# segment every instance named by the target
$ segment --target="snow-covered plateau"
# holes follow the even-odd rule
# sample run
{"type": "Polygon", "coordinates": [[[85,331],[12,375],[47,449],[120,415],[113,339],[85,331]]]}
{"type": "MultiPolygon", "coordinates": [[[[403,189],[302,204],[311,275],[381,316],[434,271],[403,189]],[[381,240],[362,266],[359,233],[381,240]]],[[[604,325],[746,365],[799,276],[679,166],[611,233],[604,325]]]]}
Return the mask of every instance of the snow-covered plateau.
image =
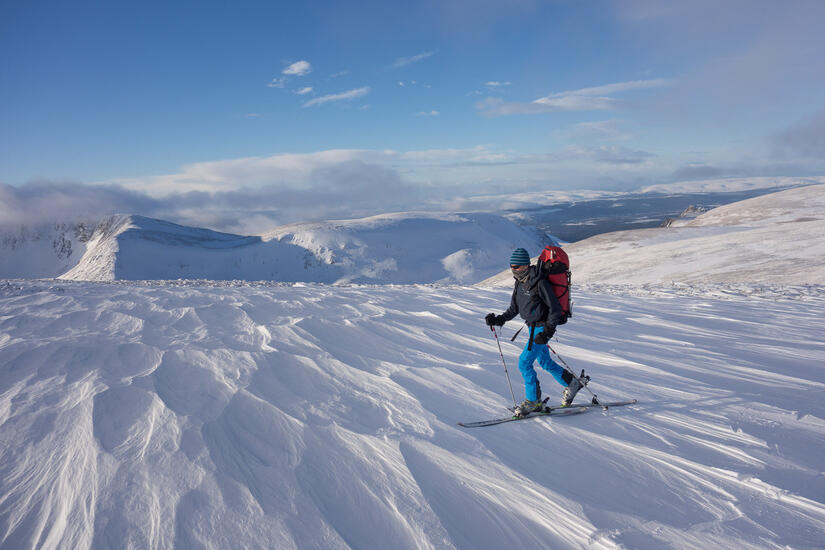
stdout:
{"type": "MultiPolygon", "coordinates": [[[[821,548],[825,519],[825,290],[811,287],[794,292],[764,286],[762,294],[682,295],[672,290],[636,295],[578,292],[575,318],[560,329],[553,347],[574,369],[587,369],[593,390],[603,399],[635,397],[638,405],[468,430],[455,423],[501,416],[512,403],[495,340],[481,318],[486,312],[503,310],[510,297],[507,289],[470,287],[278,285],[230,283],[92,283],[7,280],[0,290],[0,544],[4,548],[514,548],[821,548]]],[[[502,347],[517,392],[522,392],[515,358],[524,342],[508,342],[518,323],[503,327],[502,347]]],[[[562,388],[540,373],[545,394],[557,400],[562,388]]]]}
{"type": "MultiPolygon", "coordinates": [[[[825,282],[825,186],[821,184],[786,190],[718,207],[689,220],[676,222],[667,227],[621,231],[602,234],[566,245],[565,249],[570,257],[574,283],[587,285],[704,284],[726,283],[797,285],[818,285],[825,282]]],[[[484,281],[485,285],[510,286],[512,279],[508,269],[484,281]]]]}
{"type": "MultiPolygon", "coordinates": [[[[825,389],[824,185],[785,191],[712,210],[678,227],[597,237],[568,246],[574,274],[574,317],[559,329],[551,346],[571,368],[591,375],[590,389],[603,399],[637,398],[638,404],[467,430],[456,423],[504,416],[513,405],[496,339],[482,320],[486,312],[502,312],[509,303],[512,279],[500,278],[500,285],[346,285],[338,274],[330,282],[160,281],[0,280],[0,549],[244,548],[309,549],[709,548],[822,548],[825,529],[825,389]],[[606,270],[610,263],[656,273],[644,280],[606,270]]],[[[248,244],[234,236],[137,220],[146,249],[131,258],[164,264],[176,243],[220,253],[276,242],[288,254],[319,256],[360,246],[375,250],[384,229],[391,233],[408,219],[396,214],[387,227],[385,219],[297,226],[248,244]]],[[[502,328],[499,342],[518,400],[524,395],[516,360],[526,336],[510,341],[520,325],[515,320],[502,328]]],[[[430,247],[416,261],[430,266],[448,246],[435,231],[417,242],[405,231],[387,238],[430,247]]],[[[117,255],[89,239],[87,250],[98,249],[101,260],[85,264],[105,271],[117,255]]],[[[556,403],[563,388],[541,370],[542,392],[556,403]]],[[[510,245],[503,241],[489,260],[506,264],[510,245]]],[[[113,233],[136,224],[132,216],[110,226],[113,233]]],[[[135,275],[154,268],[130,262],[135,275]]]]}

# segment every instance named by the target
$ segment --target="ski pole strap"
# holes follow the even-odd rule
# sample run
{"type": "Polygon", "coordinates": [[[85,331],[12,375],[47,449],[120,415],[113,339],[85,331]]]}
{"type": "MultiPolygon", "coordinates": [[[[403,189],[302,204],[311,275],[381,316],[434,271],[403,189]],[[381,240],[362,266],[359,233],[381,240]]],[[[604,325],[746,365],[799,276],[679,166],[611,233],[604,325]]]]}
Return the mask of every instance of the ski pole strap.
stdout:
{"type": "Polygon", "coordinates": [[[521,326],[511,338],[510,341],[513,342],[517,337],[526,325],[526,322],[525,324],[521,326]]]}

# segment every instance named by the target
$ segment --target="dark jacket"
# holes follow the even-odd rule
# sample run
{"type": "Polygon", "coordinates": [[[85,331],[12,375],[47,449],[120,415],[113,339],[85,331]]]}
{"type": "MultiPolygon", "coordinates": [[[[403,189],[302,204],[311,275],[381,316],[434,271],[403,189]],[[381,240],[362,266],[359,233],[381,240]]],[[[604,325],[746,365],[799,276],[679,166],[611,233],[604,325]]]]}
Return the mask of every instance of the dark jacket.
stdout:
{"type": "Polygon", "coordinates": [[[502,315],[504,322],[511,320],[519,313],[529,326],[539,326],[544,324],[556,326],[562,315],[562,309],[550,283],[545,275],[541,274],[536,266],[530,266],[527,278],[524,283],[516,280],[510,306],[502,315]]]}

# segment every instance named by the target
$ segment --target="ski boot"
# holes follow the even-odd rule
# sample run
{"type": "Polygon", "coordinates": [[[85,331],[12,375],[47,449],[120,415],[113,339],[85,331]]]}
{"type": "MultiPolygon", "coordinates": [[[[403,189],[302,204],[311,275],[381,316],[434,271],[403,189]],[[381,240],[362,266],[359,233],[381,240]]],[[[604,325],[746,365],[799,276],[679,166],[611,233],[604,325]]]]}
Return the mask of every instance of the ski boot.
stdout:
{"type": "Polygon", "coordinates": [[[524,401],[513,410],[515,416],[520,417],[526,416],[531,413],[536,412],[542,412],[544,408],[543,402],[540,400],[536,400],[534,401],[525,399],[524,401]]]}
{"type": "Polygon", "coordinates": [[[583,369],[580,378],[573,377],[566,388],[564,390],[562,396],[562,401],[561,403],[562,407],[569,407],[572,403],[576,395],[581,388],[589,382],[590,377],[585,375],[584,371],[583,369]]]}

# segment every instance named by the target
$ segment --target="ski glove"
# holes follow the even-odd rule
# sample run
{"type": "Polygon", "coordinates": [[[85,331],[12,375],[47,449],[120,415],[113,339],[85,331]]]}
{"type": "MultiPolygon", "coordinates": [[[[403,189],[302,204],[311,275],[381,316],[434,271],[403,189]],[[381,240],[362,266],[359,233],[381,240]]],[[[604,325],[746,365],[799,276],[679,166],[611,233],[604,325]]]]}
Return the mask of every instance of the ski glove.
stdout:
{"type": "Polygon", "coordinates": [[[489,326],[503,326],[505,322],[501,315],[497,315],[493,313],[488,313],[485,317],[485,323],[489,326]]]}
{"type": "Polygon", "coordinates": [[[553,325],[545,325],[544,329],[541,333],[534,335],[534,343],[541,345],[546,345],[552,337],[554,335],[556,327],[553,325]]]}

